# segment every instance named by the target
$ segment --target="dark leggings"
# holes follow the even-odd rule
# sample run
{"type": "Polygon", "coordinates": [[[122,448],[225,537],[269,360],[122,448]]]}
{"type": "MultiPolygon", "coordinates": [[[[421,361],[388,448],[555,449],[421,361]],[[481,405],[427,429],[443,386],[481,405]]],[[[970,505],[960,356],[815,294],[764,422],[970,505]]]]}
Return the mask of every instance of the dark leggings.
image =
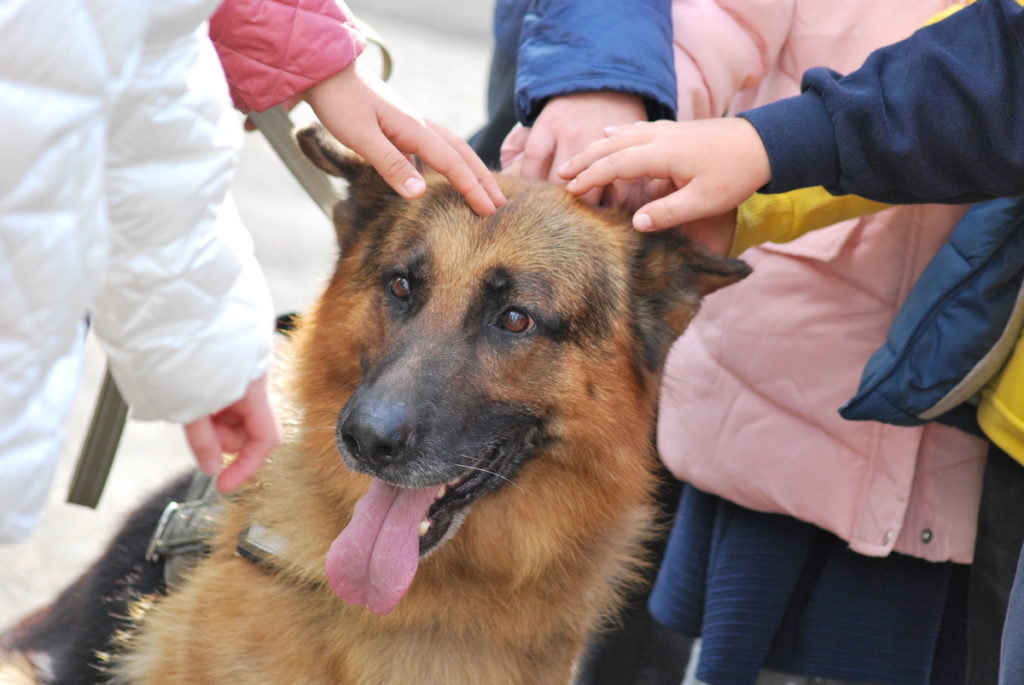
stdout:
{"type": "Polygon", "coordinates": [[[1015,685],[1024,682],[1024,550],[1018,562],[1015,579],[1009,600],[1003,634],[1000,664],[1000,685],[1015,685]]]}
{"type": "MultiPolygon", "coordinates": [[[[1024,637],[1024,607],[1007,612],[1024,540],[1024,467],[993,444],[989,451],[980,506],[975,557],[971,569],[968,603],[968,685],[991,685],[998,682],[1014,685],[1024,683],[1024,652],[1024,645],[1019,644],[1024,637]],[[1017,676],[999,682],[1000,656],[1004,619],[1010,628],[1007,633],[1010,648],[1005,656],[1006,666],[1017,676]]],[[[1020,588],[1014,599],[1024,603],[1024,588],[1020,588]]]]}

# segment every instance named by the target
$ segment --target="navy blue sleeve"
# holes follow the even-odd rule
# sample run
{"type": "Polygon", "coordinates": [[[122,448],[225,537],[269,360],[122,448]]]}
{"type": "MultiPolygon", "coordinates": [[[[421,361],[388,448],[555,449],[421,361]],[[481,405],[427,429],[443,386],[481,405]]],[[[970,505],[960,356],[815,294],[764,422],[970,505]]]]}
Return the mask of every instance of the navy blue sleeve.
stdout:
{"type": "Polygon", "coordinates": [[[517,58],[518,62],[515,95],[516,114],[520,122],[530,126],[548,98],[572,93],[608,90],[638,95],[645,99],[650,119],[675,118],[677,93],[673,56],[670,0],[532,0],[523,18],[517,58]]]}
{"type": "Polygon", "coordinates": [[[822,185],[835,194],[854,194],[889,203],[942,202],[959,203],[1020,194],[1024,188],[1024,9],[1012,0],[980,0],[941,22],[921,29],[906,40],[874,52],[861,68],[843,77],[828,69],[813,69],[804,74],[802,95],[741,113],[760,133],[771,163],[772,180],[761,192],[782,192],[801,187],[822,185]]]}

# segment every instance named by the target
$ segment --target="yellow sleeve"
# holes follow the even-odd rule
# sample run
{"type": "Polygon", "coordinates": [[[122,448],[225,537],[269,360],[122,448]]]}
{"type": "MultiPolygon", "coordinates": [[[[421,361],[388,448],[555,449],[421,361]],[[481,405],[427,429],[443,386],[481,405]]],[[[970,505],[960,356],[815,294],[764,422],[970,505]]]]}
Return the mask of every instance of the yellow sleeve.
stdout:
{"type": "MultiPolygon", "coordinates": [[[[976,0],[965,0],[963,3],[952,5],[936,14],[926,21],[922,26],[927,26],[938,22],[946,18],[970,4],[971,4],[976,0]]],[[[1024,4],[1024,0],[1017,0],[1017,3],[1024,4]]]]}
{"type": "Polygon", "coordinates": [[[835,196],[819,186],[776,195],[756,194],[740,205],[737,211],[736,228],[729,256],[735,256],[752,246],[766,242],[788,242],[809,231],[825,227],[847,219],[859,217],[889,208],[888,204],[877,202],[853,195],[835,196]]]}

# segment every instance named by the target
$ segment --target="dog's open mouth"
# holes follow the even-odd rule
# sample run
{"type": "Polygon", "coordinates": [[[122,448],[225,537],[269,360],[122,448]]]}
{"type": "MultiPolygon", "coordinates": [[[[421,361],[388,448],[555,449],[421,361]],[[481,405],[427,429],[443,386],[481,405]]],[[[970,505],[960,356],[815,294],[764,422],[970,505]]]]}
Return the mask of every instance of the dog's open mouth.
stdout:
{"type": "Polygon", "coordinates": [[[367,607],[375,614],[386,614],[393,610],[410,585],[418,567],[419,558],[433,550],[456,530],[472,504],[488,493],[508,482],[523,460],[502,458],[500,446],[491,449],[487,458],[479,459],[480,466],[466,466],[460,476],[446,483],[423,488],[400,487],[375,478],[365,496],[357,503],[350,523],[333,542],[327,554],[326,565],[327,578],[335,593],[346,602],[367,607]]]}
{"type": "Polygon", "coordinates": [[[419,524],[419,550],[420,556],[427,554],[441,542],[452,529],[452,525],[467,513],[469,506],[486,493],[494,490],[510,480],[500,472],[502,467],[495,459],[484,466],[465,467],[464,473],[454,480],[436,489],[436,498],[419,524]]]}

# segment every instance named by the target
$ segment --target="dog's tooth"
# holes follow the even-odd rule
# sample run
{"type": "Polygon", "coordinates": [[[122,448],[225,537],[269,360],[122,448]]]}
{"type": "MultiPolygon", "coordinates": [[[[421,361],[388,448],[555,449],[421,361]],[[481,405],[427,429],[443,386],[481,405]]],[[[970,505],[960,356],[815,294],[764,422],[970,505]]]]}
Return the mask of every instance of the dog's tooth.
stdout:
{"type": "Polygon", "coordinates": [[[448,487],[447,485],[443,485],[438,488],[435,499],[439,499],[445,495],[447,491],[448,487]]]}
{"type": "Polygon", "coordinates": [[[420,522],[419,527],[419,536],[425,536],[429,531],[431,526],[431,522],[427,519],[425,519],[420,522]]]}

